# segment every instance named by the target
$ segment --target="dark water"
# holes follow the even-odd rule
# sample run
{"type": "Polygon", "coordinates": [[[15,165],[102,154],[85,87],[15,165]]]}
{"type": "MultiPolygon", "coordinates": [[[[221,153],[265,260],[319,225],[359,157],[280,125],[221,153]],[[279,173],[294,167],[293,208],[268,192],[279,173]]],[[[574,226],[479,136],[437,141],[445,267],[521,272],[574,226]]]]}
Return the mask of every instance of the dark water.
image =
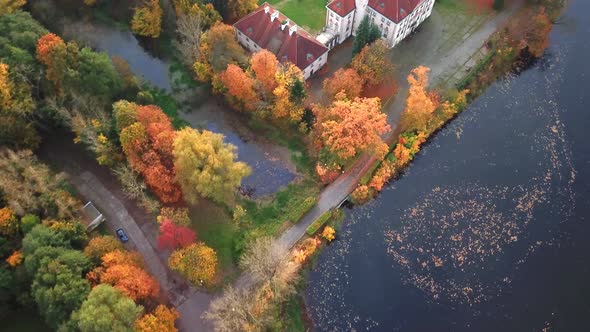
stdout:
{"type": "Polygon", "coordinates": [[[366,206],[350,210],[335,243],[322,252],[310,276],[306,301],[317,331],[590,331],[590,147],[587,136],[590,125],[590,67],[586,64],[590,56],[590,0],[573,0],[552,32],[551,45],[543,58],[530,69],[515,77],[509,77],[494,85],[426,146],[403,177],[386,188],[375,201],[366,206]]]}
{"type": "MultiPolygon", "coordinates": [[[[201,95],[208,100],[202,100],[202,105],[196,105],[190,113],[182,113],[181,117],[188,121],[192,126],[223,134],[226,142],[230,143],[237,147],[238,159],[247,163],[253,170],[251,175],[242,181],[243,186],[256,197],[274,193],[281,187],[291,182],[296,176],[294,168],[290,163],[288,150],[269,143],[253,139],[256,136],[245,127],[239,124],[239,120],[232,116],[233,111],[228,109],[207,93],[201,95]]],[[[67,34],[113,56],[118,56],[126,60],[134,74],[153,85],[170,92],[172,85],[169,73],[169,65],[162,60],[153,56],[143,48],[132,33],[114,27],[84,22],[86,23],[75,23],[71,26],[66,28],[67,34]]]]}

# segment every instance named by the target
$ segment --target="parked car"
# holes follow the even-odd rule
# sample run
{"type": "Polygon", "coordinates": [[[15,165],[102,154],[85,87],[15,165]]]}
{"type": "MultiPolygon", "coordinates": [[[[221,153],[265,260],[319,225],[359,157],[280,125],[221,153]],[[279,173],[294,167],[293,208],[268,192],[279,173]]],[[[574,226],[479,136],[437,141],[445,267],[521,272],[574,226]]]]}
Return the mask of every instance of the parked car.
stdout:
{"type": "Polygon", "coordinates": [[[116,233],[119,239],[124,243],[128,242],[129,239],[127,235],[123,229],[121,228],[120,228],[116,230],[116,233]]]}

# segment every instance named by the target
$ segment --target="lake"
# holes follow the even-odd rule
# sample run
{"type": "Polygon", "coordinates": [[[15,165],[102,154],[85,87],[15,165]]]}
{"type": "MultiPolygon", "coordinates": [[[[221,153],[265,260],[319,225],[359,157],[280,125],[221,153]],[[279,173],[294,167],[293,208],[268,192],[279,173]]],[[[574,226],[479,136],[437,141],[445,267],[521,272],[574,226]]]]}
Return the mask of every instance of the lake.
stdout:
{"type": "Polygon", "coordinates": [[[309,276],[305,300],[316,331],[590,331],[590,224],[590,149],[586,134],[590,125],[590,67],[586,64],[590,56],[590,1],[573,0],[551,32],[551,45],[542,58],[526,71],[503,79],[492,86],[425,146],[402,177],[389,185],[375,200],[364,206],[347,210],[345,219],[335,241],[322,252],[309,276]]]}

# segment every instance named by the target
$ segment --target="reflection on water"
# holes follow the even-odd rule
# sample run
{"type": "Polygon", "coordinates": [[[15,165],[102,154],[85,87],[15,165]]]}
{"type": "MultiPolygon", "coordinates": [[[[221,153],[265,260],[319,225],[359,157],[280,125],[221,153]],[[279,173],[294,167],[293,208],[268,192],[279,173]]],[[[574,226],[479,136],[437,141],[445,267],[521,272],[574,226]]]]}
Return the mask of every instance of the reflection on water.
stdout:
{"type": "MultiPolygon", "coordinates": [[[[311,274],[307,297],[309,310],[317,330],[442,331],[458,330],[495,331],[499,330],[536,331],[567,326],[569,330],[585,330],[579,320],[563,318],[581,308],[588,308],[588,302],[560,301],[564,293],[577,294],[584,283],[572,284],[565,281],[590,275],[585,266],[590,260],[584,235],[590,236],[590,227],[582,227],[584,232],[570,233],[565,230],[579,226],[574,223],[590,213],[588,197],[590,174],[585,173],[588,167],[590,148],[578,141],[584,131],[576,122],[589,118],[584,111],[590,103],[590,97],[583,98],[578,87],[590,85],[590,71],[586,66],[573,71],[571,65],[590,55],[587,37],[590,24],[585,20],[585,28],[574,32],[557,29],[551,51],[536,66],[517,77],[509,77],[493,86],[426,146],[405,175],[384,191],[374,203],[350,211],[336,242],[323,252],[311,274]],[[575,99],[568,95],[570,89],[579,91],[575,99]],[[573,259],[571,251],[582,257],[573,259]]],[[[578,1],[571,5],[590,9],[590,3],[578,1]]]]}

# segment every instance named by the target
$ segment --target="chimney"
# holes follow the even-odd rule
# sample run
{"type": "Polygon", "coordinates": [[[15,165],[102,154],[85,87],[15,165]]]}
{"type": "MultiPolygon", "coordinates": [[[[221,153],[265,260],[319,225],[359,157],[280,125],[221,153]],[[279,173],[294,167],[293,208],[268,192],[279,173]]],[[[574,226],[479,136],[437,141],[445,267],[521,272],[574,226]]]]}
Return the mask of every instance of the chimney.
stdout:
{"type": "Polygon", "coordinates": [[[291,26],[289,30],[289,34],[290,36],[297,31],[297,27],[298,26],[295,25],[291,26]]]}
{"type": "Polygon", "coordinates": [[[281,30],[283,30],[288,26],[289,22],[289,20],[287,19],[282,22],[281,23],[281,30]]]}
{"type": "Polygon", "coordinates": [[[264,12],[268,14],[270,11],[270,7],[269,6],[265,6],[264,8],[264,12]]]}
{"type": "Polygon", "coordinates": [[[276,10],[271,14],[270,19],[271,17],[271,22],[275,21],[273,20],[277,18],[278,18],[279,14],[280,13],[276,10]]]}

